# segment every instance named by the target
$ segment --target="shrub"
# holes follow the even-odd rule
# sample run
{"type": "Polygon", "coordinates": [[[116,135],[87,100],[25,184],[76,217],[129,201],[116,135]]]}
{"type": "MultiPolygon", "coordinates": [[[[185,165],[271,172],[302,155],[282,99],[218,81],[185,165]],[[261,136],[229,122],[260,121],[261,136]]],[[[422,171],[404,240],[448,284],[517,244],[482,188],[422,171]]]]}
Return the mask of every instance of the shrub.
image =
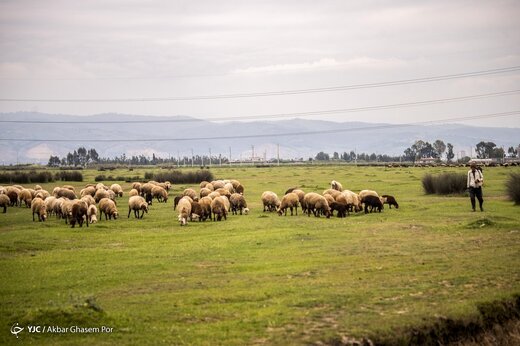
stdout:
{"type": "Polygon", "coordinates": [[[158,182],[162,182],[169,181],[176,184],[186,184],[190,183],[194,184],[199,183],[202,181],[213,181],[214,177],[212,173],[208,170],[203,170],[186,172],[182,172],[177,170],[167,172],[153,173],[149,172],[145,173],[145,180],[154,180],[158,182]]]}
{"type": "Polygon", "coordinates": [[[54,179],[51,173],[42,171],[38,172],[34,170],[27,172],[23,172],[19,171],[0,173],[0,183],[6,183],[10,184],[14,183],[23,184],[40,183],[44,183],[53,182],[54,179]]]}
{"type": "Polygon", "coordinates": [[[439,194],[443,195],[450,194],[461,194],[465,192],[467,183],[465,174],[453,173],[441,173],[443,174],[435,175],[427,174],[423,177],[422,182],[423,188],[426,194],[439,194]]]}
{"type": "Polygon", "coordinates": [[[507,181],[506,182],[506,192],[508,196],[516,205],[520,205],[520,173],[511,173],[507,181]]]}
{"type": "Polygon", "coordinates": [[[82,182],[83,180],[83,175],[81,172],[75,171],[62,171],[55,174],[55,178],[56,180],[67,181],[71,181],[82,182]]]}

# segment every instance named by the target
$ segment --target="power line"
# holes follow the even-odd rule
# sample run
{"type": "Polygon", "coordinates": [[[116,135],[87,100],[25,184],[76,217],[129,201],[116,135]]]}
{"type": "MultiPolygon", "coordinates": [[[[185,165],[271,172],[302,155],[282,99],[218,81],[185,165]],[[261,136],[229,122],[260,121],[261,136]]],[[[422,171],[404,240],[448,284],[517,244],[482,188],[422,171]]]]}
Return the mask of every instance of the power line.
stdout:
{"type": "Polygon", "coordinates": [[[277,137],[294,136],[300,136],[322,134],[330,134],[348,132],[352,132],[383,129],[405,127],[420,125],[429,125],[448,122],[472,120],[478,119],[503,117],[520,114],[520,110],[514,111],[470,116],[460,117],[451,117],[443,119],[420,122],[397,124],[389,124],[352,128],[345,128],[329,130],[304,131],[298,132],[289,132],[273,134],[241,135],[235,135],[215,137],[200,137],[178,138],[161,138],[139,139],[134,138],[130,139],[95,139],[91,138],[85,139],[38,139],[0,138],[0,141],[36,142],[174,142],[189,141],[212,140],[246,139],[255,138],[277,137]]]}
{"type": "Polygon", "coordinates": [[[208,117],[204,119],[200,118],[170,119],[136,120],[132,120],[96,121],[92,120],[86,121],[56,121],[34,120],[0,120],[0,123],[12,123],[21,124],[25,123],[44,124],[132,124],[155,123],[177,123],[190,122],[213,121],[247,120],[258,119],[294,117],[302,117],[316,115],[323,115],[341,113],[346,113],[375,110],[399,108],[428,105],[442,103],[478,99],[501,96],[506,96],[520,93],[520,89],[492,93],[469,95],[457,97],[418,101],[412,102],[371,106],[339,109],[310,111],[306,112],[286,113],[268,114],[244,116],[208,117]]]}
{"type": "Polygon", "coordinates": [[[420,83],[434,82],[439,81],[480,76],[519,71],[520,66],[514,66],[503,68],[463,73],[401,80],[383,82],[327,87],[291,90],[248,93],[225,94],[173,97],[129,98],[119,98],[65,99],[24,98],[0,98],[0,102],[33,102],[56,103],[99,103],[112,102],[116,103],[135,102],[151,102],[174,101],[208,100],[221,99],[248,98],[256,97],[279,96],[315,93],[320,93],[341,91],[402,85],[420,83]]]}

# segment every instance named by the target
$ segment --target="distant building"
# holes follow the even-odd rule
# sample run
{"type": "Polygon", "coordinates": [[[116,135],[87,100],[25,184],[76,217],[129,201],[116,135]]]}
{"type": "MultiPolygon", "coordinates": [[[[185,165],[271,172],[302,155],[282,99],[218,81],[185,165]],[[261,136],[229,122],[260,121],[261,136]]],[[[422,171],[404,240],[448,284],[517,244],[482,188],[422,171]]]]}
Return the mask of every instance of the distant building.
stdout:
{"type": "Polygon", "coordinates": [[[429,157],[430,158],[420,158],[417,162],[417,163],[422,164],[432,164],[438,161],[438,159],[437,158],[433,158],[429,157]]]}

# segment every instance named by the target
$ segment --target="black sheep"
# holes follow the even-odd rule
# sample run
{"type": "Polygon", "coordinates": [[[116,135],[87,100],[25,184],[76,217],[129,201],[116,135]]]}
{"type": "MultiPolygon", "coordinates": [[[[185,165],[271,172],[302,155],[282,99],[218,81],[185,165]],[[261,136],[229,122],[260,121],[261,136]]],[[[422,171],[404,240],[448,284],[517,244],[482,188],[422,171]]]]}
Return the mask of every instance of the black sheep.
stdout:
{"type": "Polygon", "coordinates": [[[363,201],[365,205],[365,214],[369,212],[368,208],[370,207],[370,213],[375,207],[380,213],[383,208],[383,204],[379,198],[379,197],[368,195],[369,196],[365,196],[363,201]]]}
{"type": "Polygon", "coordinates": [[[389,205],[390,210],[393,204],[397,210],[399,207],[399,206],[394,197],[389,195],[382,195],[382,197],[386,199],[386,202],[384,203],[390,204],[389,205]]]}
{"type": "Polygon", "coordinates": [[[340,218],[345,217],[348,215],[348,206],[347,204],[335,201],[330,204],[331,212],[336,211],[338,212],[337,216],[340,218]]]}

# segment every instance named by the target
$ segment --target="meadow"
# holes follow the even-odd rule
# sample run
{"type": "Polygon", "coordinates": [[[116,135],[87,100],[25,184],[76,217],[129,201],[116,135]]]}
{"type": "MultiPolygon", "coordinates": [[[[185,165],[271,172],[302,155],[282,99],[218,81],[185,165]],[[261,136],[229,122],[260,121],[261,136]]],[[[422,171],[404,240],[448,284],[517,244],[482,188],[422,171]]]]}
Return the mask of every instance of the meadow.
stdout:
{"type": "MultiPolygon", "coordinates": [[[[299,167],[250,167],[210,168],[216,178],[237,179],[245,186],[245,195],[252,212],[248,215],[230,215],[225,222],[192,222],[182,228],[173,209],[173,197],[186,188],[199,186],[174,184],[168,203],[154,203],[142,220],[127,217],[129,183],[119,181],[126,194],[118,199],[119,219],[74,229],[52,216],[45,222],[33,222],[29,208],[9,208],[7,214],[0,214],[0,344],[105,345],[112,344],[249,345],[262,344],[291,345],[346,342],[366,337],[381,343],[407,342],[410,330],[429,327],[446,320],[470,324],[480,322],[488,303],[515,301],[520,293],[520,209],[505,197],[505,183],[509,174],[520,171],[518,167],[485,168],[484,212],[471,212],[469,197],[462,195],[441,196],[424,194],[420,179],[427,173],[466,172],[468,168],[402,168],[335,166],[303,166],[299,167]],[[366,188],[395,196],[400,205],[399,209],[385,207],[383,213],[353,214],[346,218],[317,218],[304,215],[284,216],[262,212],[260,194],[268,189],[282,196],[287,187],[300,186],[305,192],[325,190],[333,179],[340,181],[344,187],[356,192],[366,188]],[[114,330],[110,333],[28,333],[28,325],[96,327],[107,326],[114,330]],[[26,328],[17,337],[9,332],[15,322],[26,328]]],[[[143,176],[149,168],[110,172],[115,176],[143,176]]],[[[79,190],[100,172],[85,169],[83,183],[71,183],[79,190]]],[[[50,192],[60,182],[41,185],[50,192]]]]}

